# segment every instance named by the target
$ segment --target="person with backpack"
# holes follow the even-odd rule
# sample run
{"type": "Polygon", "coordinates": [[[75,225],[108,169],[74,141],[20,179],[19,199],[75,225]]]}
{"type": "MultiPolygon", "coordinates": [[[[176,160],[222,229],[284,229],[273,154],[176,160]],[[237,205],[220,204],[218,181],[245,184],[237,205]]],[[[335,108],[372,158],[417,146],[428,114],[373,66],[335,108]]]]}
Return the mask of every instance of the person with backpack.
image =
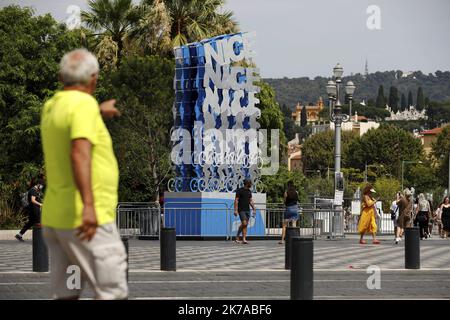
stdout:
{"type": "Polygon", "coordinates": [[[15,238],[20,241],[24,241],[23,236],[26,232],[28,230],[34,226],[35,224],[40,223],[41,210],[43,197],[42,192],[44,187],[43,182],[41,179],[38,184],[34,185],[29,191],[22,195],[22,207],[23,205],[28,216],[28,220],[18,234],[15,235],[15,238]]]}

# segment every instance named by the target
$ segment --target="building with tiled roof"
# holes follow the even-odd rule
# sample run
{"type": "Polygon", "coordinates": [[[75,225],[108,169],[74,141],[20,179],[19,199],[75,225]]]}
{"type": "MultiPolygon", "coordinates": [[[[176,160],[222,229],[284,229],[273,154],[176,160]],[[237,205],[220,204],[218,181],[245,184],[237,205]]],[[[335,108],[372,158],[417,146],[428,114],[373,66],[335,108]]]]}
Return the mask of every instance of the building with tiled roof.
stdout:
{"type": "Polygon", "coordinates": [[[438,135],[442,132],[443,128],[444,127],[437,127],[439,128],[435,128],[428,130],[421,131],[418,136],[421,140],[425,152],[428,156],[431,153],[432,149],[432,145],[436,140],[438,135]]]}
{"type": "Polygon", "coordinates": [[[303,107],[307,108],[306,109],[307,117],[307,122],[308,124],[315,123],[319,122],[319,114],[324,108],[324,103],[322,97],[319,97],[319,99],[316,103],[316,105],[310,106],[303,106],[299,103],[297,103],[296,107],[294,112],[292,112],[292,118],[296,124],[296,125],[300,126],[301,122],[301,112],[303,107]]]}

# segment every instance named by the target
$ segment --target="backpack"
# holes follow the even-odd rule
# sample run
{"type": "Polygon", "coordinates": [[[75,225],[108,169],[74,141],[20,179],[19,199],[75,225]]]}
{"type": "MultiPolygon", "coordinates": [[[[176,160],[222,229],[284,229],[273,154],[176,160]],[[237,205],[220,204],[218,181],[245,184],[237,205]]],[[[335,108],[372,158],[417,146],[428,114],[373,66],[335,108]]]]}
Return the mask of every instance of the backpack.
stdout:
{"type": "Polygon", "coordinates": [[[21,193],[21,204],[23,208],[25,208],[29,206],[28,195],[28,190],[27,192],[21,193]]]}

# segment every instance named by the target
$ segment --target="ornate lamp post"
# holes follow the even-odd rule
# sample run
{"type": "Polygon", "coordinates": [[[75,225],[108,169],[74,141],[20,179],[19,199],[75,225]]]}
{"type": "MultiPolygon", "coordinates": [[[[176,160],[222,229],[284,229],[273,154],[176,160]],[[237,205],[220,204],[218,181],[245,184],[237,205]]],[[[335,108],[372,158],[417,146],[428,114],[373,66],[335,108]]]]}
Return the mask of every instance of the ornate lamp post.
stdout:
{"type": "Polygon", "coordinates": [[[339,173],[341,169],[341,123],[350,121],[351,113],[351,108],[353,97],[354,92],[356,87],[352,81],[348,82],[345,88],[347,94],[350,102],[350,116],[342,113],[342,106],[340,100],[342,76],[343,74],[343,69],[339,63],[333,68],[333,74],[335,81],[330,80],[327,84],[326,88],[329,99],[330,109],[330,121],[334,122],[335,126],[335,173],[339,173]]]}
{"type": "MultiPolygon", "coordinates": [[[[342,113],[341,96],[341,86],[343,70],[339,63],[333,69],[334,82],[333,80],[328,81],[326,88],[329,100],[330,110],[330,121],[334,122],[335,128],[335,191],[335,195],[334,204],[337,211],[342,210],[342,201],[344,189],[344,181],[341,172],[341,123],[350,121],[350,116],[342,113]]],[[[356,88],[353,82],[349,81],[345,89],[350,101],[350,106],[353,99],[353,94],[356,88]]],[[[330,230],[334,230],[334,223],[332,225],[330,219],[330,230]]],[[[334,231],[332,231],[330,237],[334,238],[334,231]]],[[[332,215],[334,220],[336,213],[332,215]]],[[[351,115],[351,108],[350,113],[351,115]]]]}
{"type": "MultiPolygon", "coordinates": [[[[348,81],[346,85],[346,92],[349,102],[349,109],[350,121],[352,121],[352,107],[353,95],[356,88],[356,87],[352,81],[348,81]]],[[[357,122],[357,119],[356,120],[357,122]]]]}

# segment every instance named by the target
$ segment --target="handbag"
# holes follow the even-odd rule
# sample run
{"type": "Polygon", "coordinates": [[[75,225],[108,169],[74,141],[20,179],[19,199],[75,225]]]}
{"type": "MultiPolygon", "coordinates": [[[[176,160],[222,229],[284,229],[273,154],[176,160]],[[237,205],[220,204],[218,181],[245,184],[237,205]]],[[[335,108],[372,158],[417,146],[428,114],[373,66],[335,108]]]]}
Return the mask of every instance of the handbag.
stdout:
{"type": "Polygon", "coordinates": [[[396,211],[390,210],[391,218],[391,220],[395,220],[397,218],[397,214],[399,209],[398,205],[395,210],[396,211]]]}

